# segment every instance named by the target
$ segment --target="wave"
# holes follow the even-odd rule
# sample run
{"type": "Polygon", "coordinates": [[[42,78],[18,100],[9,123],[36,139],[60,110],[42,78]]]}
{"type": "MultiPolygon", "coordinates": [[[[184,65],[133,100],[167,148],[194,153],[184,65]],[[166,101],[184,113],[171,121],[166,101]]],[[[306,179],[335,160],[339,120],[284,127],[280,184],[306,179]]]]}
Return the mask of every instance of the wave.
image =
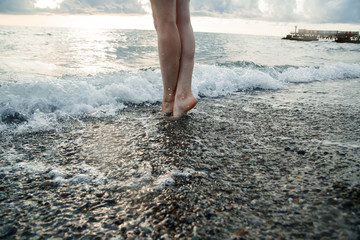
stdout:
{"type": "Polygon", "coordinates": [[[360,64],[355,64],[337,63],[339,64],[320,66],[322,67],[289,67],[287,68],[279,74],[279,80],[284,82],[293,83],[304,83],[317,81],[336,80],[352,79],[360,77],[360,64]]]}
{"type": "MultiPolygon", "coordinates": [[[[0,131],[6,129],[11,125],[19,129],[24,128],[28,129],[45,130],[51,129],[61,120],[71,118],[79,118],[85,116],[99,117],[104,116],[114,116],[121,110],[132,104],[156,103],[162,100],[162,89],[161,74],[159,69],[150,68],[134,72],[122,71],[85,77],[67,75],[60,78],[48,77],[28,77],[12,79],[6,79],[5,75],[1,75],[0,88],[0,131]]],[[[193,92],[198,97],[220,97],[240,91],[250,91],[256,89],[270,90],[285,89],[289,83],[302,83],[337,79],[360,78],[360,64],[353,64],[341,63],[316,67],[274,66],[264,66],[249,62],[234,62],[215,65],[196,65],[193,77],[193,92]]]]}
{"type": "Polygon", "coordinates": [[[340,80],[352,78],[360,78],[360,64],[342,63],[313,67],[284,65],[280,66],[273,66],[259,65],[252,62],[241,61],[239,62],[235,62],[225,63],[219,64],[219,66],[231,68],[237,68],[251,70],[258,70],[267,74],[271,77],[283,83],[304,83],[317,81],[336,80],[340,80]]]}

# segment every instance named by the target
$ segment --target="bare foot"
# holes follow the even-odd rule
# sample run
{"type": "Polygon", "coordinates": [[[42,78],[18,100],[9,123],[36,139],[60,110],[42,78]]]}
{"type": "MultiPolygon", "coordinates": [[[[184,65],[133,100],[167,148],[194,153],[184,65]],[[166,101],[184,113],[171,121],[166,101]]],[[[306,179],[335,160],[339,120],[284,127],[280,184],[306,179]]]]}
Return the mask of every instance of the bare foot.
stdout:
{"type": "Polygon", "coordinates": [[[163,101],[162,106],[162,114],[166,116],[168,116],[172,114],[174,106],[174,101],[169,102],[163,101]]]}
{"type": "Polygon", "coordinates": [[[173,114],[174,117],[179,117],[185,114],[190,110],[193,108],[194,108],[198,101],[192,94],[187,97],[183,97],[177,98],[175,100],[173,114]]]}

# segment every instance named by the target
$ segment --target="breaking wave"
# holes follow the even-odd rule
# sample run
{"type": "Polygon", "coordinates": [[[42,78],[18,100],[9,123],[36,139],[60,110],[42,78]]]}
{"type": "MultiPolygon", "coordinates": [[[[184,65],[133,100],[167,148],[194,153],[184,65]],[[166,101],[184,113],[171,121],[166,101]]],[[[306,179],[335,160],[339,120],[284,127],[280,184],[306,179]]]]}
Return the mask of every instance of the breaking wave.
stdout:
{"type": "MultiPolygon", "coordinates": [[[[104,116],[113,116],[126,107],[135,104],[144,104],[160,102],[162,98],[162,89],[161,74],[159,69],[150,68],[135,72],[123,71],[111,73],[105,73],[87,77],[79,76],[64,76],[60,78],[48,77],[31,77],[20,79],[9,79],[6,74],[1,74],[0,89],[0,130],[6,130],[8,126],[13,125],[30,127],[34,129],[45,129],[52,128],[61,119],[89,116],[99,117],[104,116]]],[[[218,65],[196,65],[193,78],[193,92],[198,97],[220,97],[241,91],[264,90],[275,90],[287,88],[289,83],[304,83],[316,81],[353,79],[360,78],[360,64],[353,64],[341,63],[316,67],[274,66],[274,67],[258,65],[251,62],[232,62],[218,65]]]]}

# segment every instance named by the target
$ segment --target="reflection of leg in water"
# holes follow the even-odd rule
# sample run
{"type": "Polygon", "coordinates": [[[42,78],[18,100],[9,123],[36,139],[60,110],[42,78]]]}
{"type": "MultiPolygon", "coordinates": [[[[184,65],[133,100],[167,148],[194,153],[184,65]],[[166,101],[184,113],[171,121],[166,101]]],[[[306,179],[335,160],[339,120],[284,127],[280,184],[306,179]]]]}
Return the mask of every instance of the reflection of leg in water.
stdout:
{"type": "Polygon", "coordinates": [[[154,22],[158,37],[158,45],[160,64],[163,82],[163,92],[162,113],[168,114],[173,112],[174,116],[178,116],[182,115],[194,107],[197,102],[191,91],[191,85],[194,63],[195,41],[193,31],[190,20],[189,4],[189,0],[151,0],[154,22]]]}

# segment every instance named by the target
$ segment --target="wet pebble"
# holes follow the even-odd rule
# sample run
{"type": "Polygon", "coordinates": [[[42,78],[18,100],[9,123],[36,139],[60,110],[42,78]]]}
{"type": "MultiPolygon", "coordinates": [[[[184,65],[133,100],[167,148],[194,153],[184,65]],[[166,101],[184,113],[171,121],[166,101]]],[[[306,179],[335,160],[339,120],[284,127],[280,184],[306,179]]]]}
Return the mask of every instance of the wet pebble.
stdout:
{"type": "MultiPolygon", "coordinates": [[[[137,110],[126,110],[114,118],[90,120],[56,133],[36,133],[16,138],[12,136],[0,136],[0,164],[10,171],[0,170],[0,200],[1,238],[18,238],[121,239],[292,239],[357,239],[359,231],[359,202],[360,194],[359,179],[358,150],[329,143],[329,139],[335,142],[359,140],[358,133],[354,132],[358,118],[353,121],[343,121],[351,108],[341,108],[335,104],[313,103],[299,106],[283,99],[280,92],[268,93],[275,99],[269,100],[266,93],[245,94],[218,99],[203,99],[201,110],[174,124],[157,118],[156,106],[144,107],[138,106],[137,110]],[[27,173],[15,167],[35,162],[54,169],[62,169],[67,179],[83,174],[95,173],[85,181],[54,184],[53,176],[44,169],[38,173],[27,173]],[[173,184],[154,190],[155,181],[162,176],[173,179],[173,184]],[[322,122],[321,131],[309,127],[311,121],[322,122]],[[221,100],[226,108],[215,108],[214,103],[221,100]],[[185,174],[183,169],[192,169],[195,173],[185,174]],[[244,106],[257,110],[253,112],[243,110],[244,106]],[[22,157],[10,158],[15,151],[22,157]],[[108,181],[98,180],[101,173],[108,181]],[[343,133],[334,133],[336,128],[341,128],[343,133]],[[334,108],[340,115],[332,115],[334,108]],[[143,174],[147,174],[147,178],[142,180],[143,174]],[[283,108],[273,107],[282,104],[283,108]],[[8,152],[8,158],[3,157],[8,152]]],[[[357,108],[351,109],[357,114],[357,108]]]]}

